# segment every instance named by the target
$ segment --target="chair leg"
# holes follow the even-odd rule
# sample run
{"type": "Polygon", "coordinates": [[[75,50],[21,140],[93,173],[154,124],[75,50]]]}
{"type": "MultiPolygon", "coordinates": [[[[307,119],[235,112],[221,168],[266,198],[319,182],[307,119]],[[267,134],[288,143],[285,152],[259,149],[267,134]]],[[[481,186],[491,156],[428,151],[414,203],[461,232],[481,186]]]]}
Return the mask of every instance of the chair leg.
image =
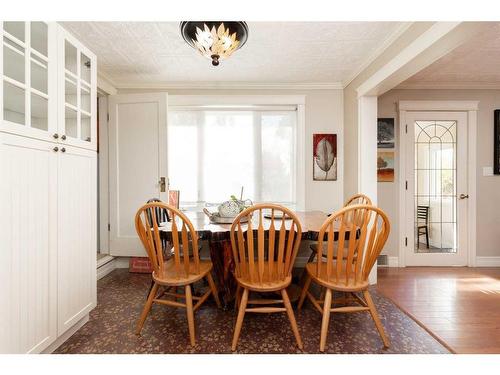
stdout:
{"type": "Polygon", "coordinates": [[[377,329],[381,337],[385,347],[388,348],[390,344],[389,340],[386,335],[383,327],[378,315],[377,311],[370,294],[368,290],[364,291],[363,290],[363,295],[368,306],[370,310],[369,310],[372,317],[375,323],[377,329]]]}
{"type": "Polygon", "coordinates": [[[326,343],[326,341],[328,330],[329,323],[330,313],[332,298],[332,293],[331,289],[326,288],[325,298],[323,308],[323,315],[321,327],[320,348],[320,352],[324,352],[326,343]]]}
{"type": "Polygon", "coordinates": [[[221,308],[221,304],[216,286],[213,279],[211,274],[209,272],[206,277],[213,296],[218,307],[219,308],[221,308]]]}
{"type": "Polygon", "coordinates": [[[428,229],[426,226],[425,231],[426,241],[427,249],[429,249],[429,238],[428,233],[428,229]]]}
{"type": "Polygon", "coordinates": [[[147,294],[146,297],[146,301],[148,300],[149,296],[150,293],[155,284],[154,280],[151,280],[151,284],[147,294]]]}
{"type": "Polygon", "coordinates": [[[284,290],[281,290],[282,297],[286,310],[288,317],[290,321],[295,338],[297,342],[298,347],[302,350],[303,348],[303,344],[298,328],[290,301],[286,289],[282,289],[284,290]]]}
{"type": "Polygon", "coordinates": [[[235,310],[237,310],[237,312],[240,305],[242,289],[240,285],[238,283],[235,297],[235,310]]]}
{"type": "Polygon", "coordinates": [[[301,309],[310,286],[311,280],[312,280],[310,275],[308,274],[303,288],[301,294],[298,304],[298,308],[299,310],[301,309]]]}
{"type": "Polygon", "coordinates": [[[193,304],[191,286],[186,284],[185,289],[186,303],[187,313],[187,317],[189,330],[190,340],[191,346],[195,346],[195,334],[194,317],[193,304]]]}
{"type": "Polygon", "coordinates": [[[248,289],[244,288],[242,297],[239,308],[238,313],[232,344],[232,351],[235,351],[237,346],[244,317],[246,308],[247,305],[249,292],[248,289]]]}
{"type": "Polygon", "coordinates": [[[159,286],[155,281],[149,293],[148,298],[145,304],[142,312],[136,327],[136,334],[139,335],[141,331],[148,314],[151,309],[153,302],[154,299],[158,290],[159,286]]]}

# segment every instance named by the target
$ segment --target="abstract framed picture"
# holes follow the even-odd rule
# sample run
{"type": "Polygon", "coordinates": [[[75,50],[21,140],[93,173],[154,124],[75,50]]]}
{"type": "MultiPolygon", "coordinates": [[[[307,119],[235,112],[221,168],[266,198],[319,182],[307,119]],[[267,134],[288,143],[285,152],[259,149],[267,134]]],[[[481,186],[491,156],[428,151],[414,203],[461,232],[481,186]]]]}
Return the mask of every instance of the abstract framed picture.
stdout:
{"type": "Polygon", "coordinates": [[[377,123],[377,148],[395,148],[394,127],[394,118],[378,118],[377,123]]]}
{"type": "Polygon", "coordinates": [[[318,181],[337,181],[337,134],[313,134],[313,180],[318,181]]]}
{"type": "Polygon", "coordinates": [[[494,152],[493,173],[496,175],[500,175],[500,110],[498,109],[494,111],[494,152]]]}
{"type": "Polygon", "coordinates": [[[394,182],[394,151],[378,151],[377,164],[377,182],[394,182]]]}

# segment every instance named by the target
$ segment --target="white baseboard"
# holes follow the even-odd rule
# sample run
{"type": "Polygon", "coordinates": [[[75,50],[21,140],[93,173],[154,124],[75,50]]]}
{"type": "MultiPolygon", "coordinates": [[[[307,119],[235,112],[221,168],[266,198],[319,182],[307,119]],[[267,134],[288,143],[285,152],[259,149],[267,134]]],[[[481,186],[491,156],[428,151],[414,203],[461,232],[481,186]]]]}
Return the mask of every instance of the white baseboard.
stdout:
{"type": "Polygon", "coordinates": [[[114,257],[110,255],[105,255],[97,260],[97,268],[98,268],[104,265],[114,259],[114,257]]]}
{"type": "Polygon", "coordinates": [[[116,259],[111,259],[111,260],[97,268],[97,280],[98,280],[109,274],[111,272],[116,268],[116,259]]]}
{"type": "Polygon", "coordinates": [[[477,256],[476,259],[476,267],[500,267],[500,256],[477,256]]]}
{"type": "Polygon", "coordinates": [[[388,256],[388,267],[399,267],[399,258],[395,256],[388,256]]]}
{"type": "Polygon", "coordinates": [[[129,268],[129,265],[130,257],[117,257],[115,258],[116,264],[116,268],[129,268]]]}
{"type": "Polygon", "coordinates": [[[63,334],[59,337],[50,345],[45,349],[42,352],[42,354],[49,354],[53,352],[67,340],[86,323],[89,321],[89,314],[86,314],[85,316],[63,334]]]}

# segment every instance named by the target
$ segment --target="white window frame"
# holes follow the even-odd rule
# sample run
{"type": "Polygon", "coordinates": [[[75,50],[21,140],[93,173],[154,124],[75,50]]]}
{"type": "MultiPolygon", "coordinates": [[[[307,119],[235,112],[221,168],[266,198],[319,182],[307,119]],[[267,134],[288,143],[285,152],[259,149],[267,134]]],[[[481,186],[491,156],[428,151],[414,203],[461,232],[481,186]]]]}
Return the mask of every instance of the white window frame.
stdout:
{"type": "Polygon", "coordinates": [[[262,110],[267,106],[271,106],[275,109],[279,110],[278,106],[292,106],[296,107],[297,112],[295,148],[296,147],[295,193],[296,201],[296,209],[302,212],[305,208],[305,96],[295,95],[169,95],[169,110],[193,107],[207,107],[207,109],[224,108],[230,109],[232,105],[239,108],[246,107],[250,110],[262,110]]]}

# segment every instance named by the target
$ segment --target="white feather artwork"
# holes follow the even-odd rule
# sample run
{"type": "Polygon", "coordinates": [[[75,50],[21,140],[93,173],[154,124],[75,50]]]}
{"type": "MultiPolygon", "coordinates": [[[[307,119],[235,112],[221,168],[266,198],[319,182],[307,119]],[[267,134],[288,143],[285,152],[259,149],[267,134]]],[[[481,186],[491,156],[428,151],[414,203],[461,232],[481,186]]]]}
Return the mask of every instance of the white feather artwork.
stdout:
{"type": "Polygon", "coordinates": [[[316,134],[313,136],[320,138],[319,141],[315,141],[314,160],[313,176],[314,180],[331,181],[337,179],[337,168],[336,145],[332,143],[336,141],[336,135],[324,135],[316,134]]]}

